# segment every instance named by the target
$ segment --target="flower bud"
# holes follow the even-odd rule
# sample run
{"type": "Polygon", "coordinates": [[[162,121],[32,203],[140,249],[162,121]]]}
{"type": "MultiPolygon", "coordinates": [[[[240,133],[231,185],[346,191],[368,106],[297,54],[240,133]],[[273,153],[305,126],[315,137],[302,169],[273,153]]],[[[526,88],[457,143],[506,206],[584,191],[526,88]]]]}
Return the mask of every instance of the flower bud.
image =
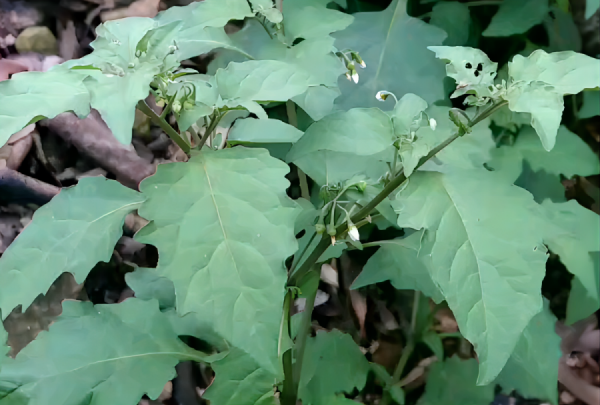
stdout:
{"type": "Polygon", "coordinates": [[[325,225],[321,223],[317,223],[315,226],[315,227],[317,234],[323,234],[326,230],[326,229],[325,225]]]}
{"type": "Polygon", "coordinates": [[[429,120],[429,125],[432,130],[435,130],[437,126],[437,121],[435,119],[431,118],[429,120]]]}
{"type": "Polygon", "coordinates": [[[336,234],[336,229],[334,225],[329,224],[326,228],[327,229],[327,233],[331,236],[335,236],[336,234]]]}
{"type": "Polygon", "coordinates": [[[348,235],[352,241],[358,241],[360,240],[360,236],[359,232],[357,228],[354,224],[351,224],[348,229],[348,235]]]}
{"type": "Polygon", "coordinates": [[[353,51],[351,53],[352,59],[358,63],[362,68],[366,68],[366,64],[362,58],[361,58],[357,52],[353,51]]]}
{"type": "Polygon", "coordinates": [[[359,81],[359,76],[356,70],[352,70],[351,72],[351,76],[352,80],[356,85],[359,81]]]}
{"type": "Polygon", "coordinates": [[[173,112],[178,113],[180,112],[182,107],[180,101],[176,100],[172,103],[172,108],[173,112]]]}

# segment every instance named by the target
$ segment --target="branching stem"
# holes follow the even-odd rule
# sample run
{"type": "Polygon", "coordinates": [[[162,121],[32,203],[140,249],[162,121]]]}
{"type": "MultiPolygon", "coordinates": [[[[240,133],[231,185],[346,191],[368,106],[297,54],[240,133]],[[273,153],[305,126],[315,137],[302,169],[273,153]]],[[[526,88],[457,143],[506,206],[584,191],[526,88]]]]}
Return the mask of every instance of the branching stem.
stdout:
{"type": "Polygon", "coordinates": [[[140,100],[137,105],[138,109],[145,114],[168,135],[185,153],[189,154],[190,150],[190,146],[182,136],[163,118],[162,118],[148,106],[144,100],[140,100]]]}
{"type": "MultiPolygon", "coordinates": [[[[330,235],[324,232],[318,244],[312,251],[306,260],[297,268],[290,272],[288,279],[288,287],[297,286],[298,281],[313,268],[330,244],[330,235]]],[[[350,218],[353,223],[358,223],[364,219],[386,198],[408,179],[402,169],[384,188],[380,193],[350,218]]],[[[292,364],[291,351],[289,351],[289,357],[283,356],[285,379],[282,400],[282,405],[296,405],[298,385],[292,383],[290,387],[289,380],[295,381],[294,377],[300,373],[301,369],[291,372],[292,364]]],[[[399,380],[414,348],[414,324],[416,320],[416,307],[419,295],[415,294],[415,303],[413,307],[413,319],[410,326],[413,330],[408,332],[408,341],[392,378],[395,384],[399,380]]],[[[432,150],[427,155],[420,159],[415,169],[419,168],[438,153],[460,137],[458,131],[432,150]]],[[[470,121],[470,127],[474,126],[490,116],[508,102],[502,101],[493,104],[470,121]]],[[[300,330],[296,342],[305,341],[309,330],[300,330]]],[[[336,228],[336,233],[339,234],[347,229],[347,225],[343,223],[336,228]]],[[[385,395],[382,405],[389,403],[389,394],[385,395]]],[[[312,317],[306,306],[304,317],[312,317]]]]}

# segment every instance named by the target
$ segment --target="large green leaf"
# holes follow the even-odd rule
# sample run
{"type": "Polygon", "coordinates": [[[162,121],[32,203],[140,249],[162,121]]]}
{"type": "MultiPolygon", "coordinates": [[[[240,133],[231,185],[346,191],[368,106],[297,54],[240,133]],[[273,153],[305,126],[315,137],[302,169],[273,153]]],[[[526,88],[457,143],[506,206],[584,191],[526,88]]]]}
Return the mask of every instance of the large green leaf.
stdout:
{"type": "Polygon", "coordinates": [[[578,285],[577,294],[572,291],[569,300],[567,310],[567,323],[573,323],[590,315],[600,308],[600,288],[598,284],[598,266],[591,253],[600,251],[600,229],[598,225],[600,219],[597,214],[579,205],[574,199],[565,203],[553,203],[549,201],[544,201],[543,206],[548,221],[545,225],[545,242],[554,253],[558,254],[569,271],[575,275],[573,286],[578,285]]]}
{"type": "Polygon", "coordinates": [[[548,0],[504,0],[501,4],[499,9],[482,35],[490,37],[504,37],[524,33],[534,26],[541,23],[550,10],[548,0]]]}
{"type": "Polygon", "coordinates": [[[15,74],[11,79],[0,82],[0,127],[0,147],[4,145],[11,136],[29,124],[43,118],[53,118],[57,115],[66,111],[73,111],[82,118],[89,114],[90,95],[83,82],[86,76],[76,72],[60,71],[51,71],[46,73],[36,72],[30,72],[15,74]]]}
{"type": "Polygon", "coordinates": [[[368,362],[349,334],[343,333],[337,330],[329,332],[321,332],[307,340],[298,392],[299,397],[305,405],[326,405],[339,393],[352,391],[356,388],[360,389],[364,387],[370,367],[368,362]]]}
{"type": "Polygon", "coordinates": [[[330,0],[288,0],[283,3],[283,9],[285,29],[285,34],[291,44],[296,38],[312,39],[326,36],[336,31],[342,30],[350,25],[354,17],[336,10],[325,8],[330,0]]]}
{"type": "Polygon", "coordinates": [[[555,332],[556,317],[550,311],[546,299],[543,311],[536,315],[525,329],[506,365],[496,380],[497,384],[501,385],[504,391],[509,393],[516,389],[519,394],[527,398],[551,401],[554,405],[558,403],[558,392],[557,388],[558,372],[558,366],[561,355],[560,345],[561,339],[555,332]]]}
{"type": "Polygon", "coordinates": [[[50,332],[43,332],[13,359],[6,361],[0,372],[0,404],[18,404],[41,405],[49,402],[64,405],[94,404],[101,405],[130,405],[136,403],[145,394],[154,399],[160,395],[165,383],[176,376],[175,366],[179,361],[190,360],[208,362],[221,356],[211,357],[191,349],[179,340],[163,313],[159,311],[157,302],[129,299],[117,305],[93,305],[88,302],[67,301],[63,303],[63,313],[50,327],[50,332]]]}
{"type": "Polygon", "coordinates": [[[272,157],[264,150],[237,147],[216,152],[207,150],[191,158],[189,162],[160,165],[156,174],[142,182],[141,189],[148,199],[140,209],[140,215],[152,222],[135,235],[137,240],[155,245],[160,255],[157,273],[172,280],[175,286],[178,313],[195,312],[201,321],[213,325],[214,330],[237,347],[247,352],[266,370],[275,374],[279,371],[277,347],[286,276],[284,260],[296,251],[297,243],[294,237],[294,221],[298,211],[285,192],[290,183],[284,178],[290,169],[286,164],[272,157]]]}
{"type": "Polygon", "coordinates": [[[431,274],[454,313],[462,333],[474,346],[481,364],[479,383],[486,384],[492,381],[502,369],[522,332],[531,318],[541,310],[542,302],[540,290],[545,271],[546,252],[542,240],[542,230],[536,225],[539,221],[538,209],[529,193],[512,185],[493,173],[477,169],[464,170],[456,169],[445,174],[415,172],[405,190],[399,192],[392,204],[399,214],[398,226],[428,230],[425,234],[433,244],[431,251],[431,274]],[[519,317],[513,316],[518,309],[519,317]]]}
{"type": "Polygon", "coordinates": [[[362,272],[352,284],[353,289],[384,281],[389,280],[396,289],[408,289],[417,290],[432,298],[438,303],[445,299],[431,278],[430,262],[431,242],[424,240],[424,232],[420,231],[403,238],[379,242],[381,246],[377,252],[369,259],[362,272]]]}
{"type": "Polygon", "coordinates": [[[455,1],[439,2],[434,5],[431,16],[430,23],[444,30],[448,35],[443,43],[447,46],[461,46],[466,44],[469,38],[469,34],[471,25],[471,19],[469,7],[463,3],[455,1]]]}
{"type": "Polygon", "coordinates": [[[238,349],[232,348],[224,358],[212,364],[212,367],[216,375],[213,382],[206,391],[202,398],[209,400],[212,405],[275,405],[279,403],[274,396],[273,386],[276,382],[275,376],[260,367],[252,357],[238,349]]]}
{"type": "Polygon", "coordinates": [[[116,243],[122,234],[122,227],[126,215],[139,207],[144,200],[144,196],[137,192],[124,187],[115,181],[99,177],[82,178],[76,186],[63,190],[46,205],[42,207],[35,213],[32,221],[9,247],[0,260],[0,309],[4,318],[18,305],[27,308],[39,294],[45,293],[58,276],[65,272],[73,273],[77,282],[82,283],[95,264],[100,261],[109,261],[116,243]]]}
{"type": "Polygon", "coordinates": [[[491,403],[494,397],[494,385],[476,386],[478,365],[476,359],[471,359],[464,361],[455,356],[443,362],[434,364],[428,376],[425,392],[418,402],[419,405],[445,405],[450,404],[473,405],[487,405],[491,403]]]}
{"type": "Polygon", "coordinates": [[[587,88],[594,88],[600,86],[600,60],[570,51],[550,53],[538,49],[526,58],[517,54],[509,64],[509,75],[512,82],[505,97],[511,110],[517,112],[531,113],[531,124],[535,129],[539,136],[545,149],[550,150],[554,147],[556,135],[559,127],[563,109],[563,94],[575,94],[587,88]]]}
{"type": "Polygon", "coordinates": [[[293,162],[305,155],[308,155],[320,150],[324,150],[347,153],[362,156],[374,155],[383,152],[393,144],[394,136],[391,118],[379,109],[371,108],[369,109],[353,109],[347,112],[338,112],[330,115],[310,126],[299,141],[295,143],[288,155],[288,160],[293,162]]]}
{"type": "MultiPolygon", "coordinates": [[[[354,14],[355,20],[347,29],[334,35],[337,39],[336,46],[340,49],[349,48],[358,51],[366,63],[368,68],[359,71],[360,79],[359,84],[351,83],[344,79],[339,83],[343,95],[336,100],[337,105],[345,110],[355,107],[364,107],[381,106],[374,96],[381,90],[392,91],[398,98],[407,93],[417,94],[430,103],[446,98],[443,82],[443,67],[435,61],[433,55],[427,51],[427,46],[441,45],[446,36],[443,30],[408,15],[406,9],[408,0],[394,0],[386,10],[379,12],[361,12],[354,14]]],[[[389,100],[386,104],[389,110],[393,107],[393,103],[389,100]]]]}
{"type": "Polygon", "coordinates": [[[492,151],[493,158],[489,163],[491,168],[500,173],[507,181],[515,182],[523,170],[523,160],[527,161],[533,171],[543,170],[557,177],[561,174],[569,178],[575,175],[586,176],[600,173],[600,164],[596,155],[582,139],[563,126],[559,127],[555,147],[550,151],[546,151],[540,143],[537,135],[532,127],[528,126],[521,130],[514,145],[510,146],[506,145],[492,151]]]}
{"type": "Polygon", "coordinates": [[[276,119],[271,119],[261,120],[253,118],[238,119],[231,129],[228,135],[228,141],[236,143],[295,143],[304,133],[293,126],[276,119]]]}
{"type": "Polygon", "coordinates": [[[347,112],[336,112],[311,125],[300,139],[294,144],[287,157],[288,161],[293,162],[320,185],[344,181],[356,175],[363,174],[370,178],[376,180],[388,170],[385,161],[392,161],[395,150],[392,145],[394,141],[394,133],[391,118],[379,109],[354,109],[347,112]]]}

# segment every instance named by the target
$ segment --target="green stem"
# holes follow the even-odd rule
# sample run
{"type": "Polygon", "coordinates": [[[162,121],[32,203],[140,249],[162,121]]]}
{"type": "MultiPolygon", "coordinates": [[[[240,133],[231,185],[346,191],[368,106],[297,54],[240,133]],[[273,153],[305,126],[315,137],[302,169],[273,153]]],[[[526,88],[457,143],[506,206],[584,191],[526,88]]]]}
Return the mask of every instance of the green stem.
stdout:
{"type": "MultiPolygon", "coordinates": [[[[363,207],[355,214],[351,218],[352,222],[356,223],[364,218],[395,190],[408,179],[402,169],[398,175],[391,180],[378,195],[373,198],[368,204],[363,207]]],[[[290,273],[288,282],[288,286],[293,286],[318,260],[328,247],[330,243],[328,234],[321,238],[319,243],[304,262],[295,271],[290,273]]],[[[415,171],[443,149],[460,137],[458,131],[432,150],[425,156],[420,159],[414,170],[415,171]]],[[[485,110],[471,121],[474,126],[492,114],[507,103],[507,101],[501,101],[485,110]]],[[[340,225],[337,229],[338,233],[345,231],[345,225],[340,225]]]]}
{"type": "MultiPolygon", "coordinates": [[[[296,401],[296,394],[295,390],[292,352],[291,348],[284,353],[283,354],[282,358],[284,373],[284,378],[282,396],[282,403],[286,405],[295,405],[296,401]]],[[[293,291],[289,288],[284,300],[283,316],[288,318],[287,326],[288,325],[287,330],[280,331],[280,333],[284,333],[290,336],[289,323],[289,319],[291,318],[290,313],[292,306],[293,291]]],[[[279,339],[282,339],[281,335],[279,339]]]]}
{"type": "Polygon", "coordinates": [[[312,312],[313,312],[315,300],[318,288],[318,283],[315,283],[315,288],[311,291],[306,291],[307,295],[306,299],[305,308],[303,312],[300,326],[298,332],[295,347],[295,354],[296,362],[293,370],[295,399],[293,403],[295,404],[299,385],[306,344],[309,335],[311,330],[312,312]]]}
{"type": "Polygon", "coordinates": [[[145,114],[168,135],[184,152],[189,154],[190,150],[190,146],[178,132],[163,118],[158,115],[148,106],[144,100],[140,100],[137,105],[138,109],[145,114]]]}
{"type": "Polygon", "coordinates": [[[214,114],[213,118],[210,123],[202,137],[196,148],[199,150],[201,150],[203,146],[204,146],[208,138],[215,129],[217,126],[220,120],[221,116],[218,111],[214,114]]]}
{"type": "MultiPolygon", "coordinates": [[[[407,333],[408,338],[407,343],[402,352],[401,357],[395,369],[390,382],[386,388],[390,388],[399,382],[402,376],[407,363],[415,348],[415,342],[414,337],[420,298],[420,291],[415,291],[414,295],[411,320],[410,329],[407,333]]],[[[391,400],[391,396],[387,390],[380,404],[381,405],[388,405],[391,400]]]]}
{"type": "MultiPolygon", "coordinates": [[[[308,185],[307,177],[305,173],[298,167],[296,166],[300,185],[302,199],[303,198],[310,201],[310,191],[308,185]]],[[[294,102],[289,99],[286,103],[286,110],[288,118],[288,123],[298,129],[298,121],[297,117],[296,106],[294,102]]]]}
{"type": "Polygon", "coordinates": [[[163,111],[160,116],[161,119],[165,120],[166,116],[171,112],[172,108],[172,101],[165,106],[165,107],[163,111]]]}

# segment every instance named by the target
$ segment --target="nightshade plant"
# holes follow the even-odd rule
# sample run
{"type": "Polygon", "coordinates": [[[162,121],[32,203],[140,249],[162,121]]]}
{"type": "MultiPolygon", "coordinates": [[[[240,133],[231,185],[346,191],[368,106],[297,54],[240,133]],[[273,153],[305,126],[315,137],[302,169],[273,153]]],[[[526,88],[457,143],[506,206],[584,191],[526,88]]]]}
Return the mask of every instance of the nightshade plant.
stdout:
{"type": "MultiPolygon", "coordinates": [[[[373,372],[384,391],[383,403],[406,401],[399,381],[416,343],[425,342],[440,359],[431,370],[421,404],[490,403],[496,387],[557,403],[559,339],[553,331],[556,319],[542,299],[541,288],[549,247],[575,276],[566,314],[569,324],[592,314],[600,305],[594,260],[598,260],[598,216],[575,203],[535,199],[526,189],[514,185],[526,159],[534,169],[552,166],[558,175],[599,174],[598,160],[575,135],[562,126],[563,96],[600,86],[600,61],[578,53],[535,51],[526,56],[516,55],[499,78],[497,64],[476,48],[441,45],[447,34],[441,29],[406,14],[406,0],[393,1],[388,10],[350,15],[327,6],[328,0],[286,0],[276,5],[269,0],[207,0],[162,12],[155,18],[128,18],[99,25],[91,54],[43,72],[20,73],[0,84],[0,145],[28,124],[71,110],[81,118],[96,108],[119,141],[130,144],[136,108],[147,115],[190,157],[187,162],[164,164],[135,191],[105,178],[85,178],[38,210],[31,223],[0,258],[0,309],[4,319],[17,305],[26,308],[64,272],[71,272],[80,283],[98,261],[108,261],[121,234],[125,216],[133,211],[151,222],[136,234],[136,240],[157,246],[160,257],[157,269],[137,269],[126,277],[137,297],[110,306],[66,301],[59,319],[13,359],[0,358],[0,404],[133,405],[145,394],[155,399],[182,360],[210,363],[217,377],[203,396],[213,404],[295,404],[298,399],[307,405],[356,404],[345,396],[362,389],[373,372]],[[355,289],[388,280],[398,289],[415,290],[414,314],[401,360],[392,376],[381,366],[369,363],[351,336],[336,330],[309,335],[321,264],[341,255],[344,249],[368,249],[379,246],[351,287],[355,289]],[[429,300],[448,303],[465,338],[474,345],[478,360],[444,359],[440,336],[432,330],[429,300]],[[361,228],[371,223],[405,230],[405,237],[361,244],[361,228]],[[207,75],[179,66],[183,60],[221,48],[207,75]],[[490,121],[520,135],[514,145],[494,148],[490,121]],[[457,84],[451,98],[464,97],[465,109],[450,108],[442,84],[442,68],[457,84]],[[289,163],[297,170],[303,198],[294,200],[287,196],[289,163]],[[378,36],[381,24],[397,37],[367,49],[361,36],[378,36]],[[195,351],[178,337],[195,336],[209,343],[211,353],[195,351]],[[242,30],[228,37],[223,28],[230,20],[246,20],[242,30]],[[292,317],[293,302],[299,295],[307,299],[304,311],[292,317]],[[427,61],[422,67],[399,60],[412,53],[427,61]],[[144,100],[151,94],[163,111],[157,114],[144,100]],[[271,112],[282,105],[288,117],[276,116],[271,112]],[[402,43],[410,24],[414,38],[402,43]],[[420,95],[418,84],[432,82],[420,95]],[[168,114],[174,115],[177,126],[168,124],[168,114]]],[[[511,35],[497,20],[488,30],[511,35]]]]}

